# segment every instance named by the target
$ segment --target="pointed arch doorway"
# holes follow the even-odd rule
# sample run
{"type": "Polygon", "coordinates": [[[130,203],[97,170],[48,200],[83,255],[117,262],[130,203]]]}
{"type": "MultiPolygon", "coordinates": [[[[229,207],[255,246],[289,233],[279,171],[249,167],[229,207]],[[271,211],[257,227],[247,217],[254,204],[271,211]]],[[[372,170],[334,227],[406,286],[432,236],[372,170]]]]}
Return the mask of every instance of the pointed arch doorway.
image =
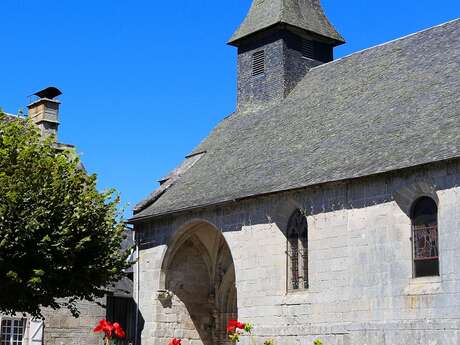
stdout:
{"type": "Polygon", "coordinates": [[[192,341],[196,344],[211,345],[220,345],[229,344],[226,332],[226,327],[228,320],[237,318],[237,294],[235,284],[235,272],[233,260],[229,247],[221,232],[212,225],[206,222],[200,221],[192,224],[183,229],[169,247],[163,263],[163,284],[165,289],[173,293],[171,303],[163,308],[169,308],[170,320],[176,334],[185,340],[192,341]]]}

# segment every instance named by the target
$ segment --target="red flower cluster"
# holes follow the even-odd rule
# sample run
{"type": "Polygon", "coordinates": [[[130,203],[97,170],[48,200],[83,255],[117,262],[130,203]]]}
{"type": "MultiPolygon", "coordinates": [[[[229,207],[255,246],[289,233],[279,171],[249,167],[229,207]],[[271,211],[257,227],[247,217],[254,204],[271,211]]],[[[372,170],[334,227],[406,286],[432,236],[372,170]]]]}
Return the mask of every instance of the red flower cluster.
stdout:
{"type": "Polygon", "coordinates": [[[227,332],[232,333],[236,332],[237,328],[238,329],[244,330],[246,326],[246,324],[239,322],[236,320],[229,320],[227,327],[227,332]]]}
{"type": "Polygon", "coordinates": [[[126,334],[118,322],[112,323],[104,319],[99,321],[98,325],[93,330],[95,333],[104,332],[105,336],[105,338],[110,340],[111,339],[115,336],[118,338],[124,338],[126,334]]]}
{"type": "Polygon", "coordinates": [[[173,338],[169,343],[168,345],[181,345],[181,340],[176,338],[173,338]]]}

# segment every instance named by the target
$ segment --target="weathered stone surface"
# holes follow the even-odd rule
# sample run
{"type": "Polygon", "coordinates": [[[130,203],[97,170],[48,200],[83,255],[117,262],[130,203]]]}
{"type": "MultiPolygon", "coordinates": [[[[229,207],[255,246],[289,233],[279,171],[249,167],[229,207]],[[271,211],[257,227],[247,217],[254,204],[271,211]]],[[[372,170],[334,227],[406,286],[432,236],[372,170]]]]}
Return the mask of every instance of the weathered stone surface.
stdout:
{"type": "MultiPolygon", "coordinates": [[[[102,344],[102,335],[91,332],[100,319],[105,319],[106,315],[106,309],[94,303],[86,302],[80,302],[78,306],[81,313],[79,318],[73,318],[69,311],[65,309],[57,310],[44,310],[45,319],[44,338],[44,344],[49,345],[98,345],[102,344]]],[[[106,303],[102,299],[100,303],[106,303]]]]}
{"type": "Polygon", "coordinates": [[[458,344],[460,328],[460,267],[456,264],[459,258],[460,238],[458,231],[460,224],[460,162],[456,160],[367,178],[249,199],[231,205],[204,209],[194,212],[187,212],[137,225],[136,229],[156,245],[141,251],[140,307],[145,323],[141,344],[164,344],[169,337],[175,335],[192,338],[192,333],[177,330],[179,326],[172,326],[167,311],[157,299],[157,291],[164,288],[163,257],[178,234],[186,232],[199,220],[213,225],[222,232],[230,248],[235,267],[239,320],[254,322],[256,336],[261,340],[274,339],[277,344],[311,344],[314,339],[321,338],[327,345],[381,345],[458,344]],[[411,224],[407,211],[407,204],[424,194],[428,189],[439,203],[440,277],[412,279],[411,224]],[[310,288],[304,291],[286,293],[286,242],[285,231],[290,214],[299,207],[307,211],[309,230],[309,274],[310,288]],[[409,199],[401,202],[400,194],[410,195],[409,199]]]}

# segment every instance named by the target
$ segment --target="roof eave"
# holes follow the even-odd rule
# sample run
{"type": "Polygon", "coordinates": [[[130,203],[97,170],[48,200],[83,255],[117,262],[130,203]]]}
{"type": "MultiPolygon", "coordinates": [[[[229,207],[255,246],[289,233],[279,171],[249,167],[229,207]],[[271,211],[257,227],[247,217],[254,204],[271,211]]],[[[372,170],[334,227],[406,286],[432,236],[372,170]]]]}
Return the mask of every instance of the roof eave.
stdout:
{"type": "Polygon", "coordinates": [[[264,192],[266,193],[251,194],[237,198],[229,199],[218,202],[213,202],[206,204],[197,205],[149,215],[137,217],[135,216],[127,220],[127,224],[135,225],[145,221],[168,216],[173,215],[178,213],[194,211],[206,208],[215,207],[226,205],[243,200],[259,197],[305,189],[333,183],[344,183],[350,181],[387,174],[396,173],[400,171],[417,168],[434,164],[444,163],[460,159],[460,156],[454,156],[429,162],[421,163],[415,165],[404,167],[368,174],[357,175],[357,176],[339,179],[321,182],[303,186],[284,189],[264,192]]]}
{"type": "Polygon", "coordinates": [[[346,43],[345,39],[337,33],[337,37],[326,36],[303,28],[283,21],[278,21],[278,22],[268,25],[257,30],[246,34],[240,34],[238,30],[227,42],[228,45],[237,47],[241,46],[241,43],[250,39],[255,36],[278,26],[283,26],[286,30],[295,32],[301,36],[313,36],[318,38],[329,43],[335,47],[346,43]]]}

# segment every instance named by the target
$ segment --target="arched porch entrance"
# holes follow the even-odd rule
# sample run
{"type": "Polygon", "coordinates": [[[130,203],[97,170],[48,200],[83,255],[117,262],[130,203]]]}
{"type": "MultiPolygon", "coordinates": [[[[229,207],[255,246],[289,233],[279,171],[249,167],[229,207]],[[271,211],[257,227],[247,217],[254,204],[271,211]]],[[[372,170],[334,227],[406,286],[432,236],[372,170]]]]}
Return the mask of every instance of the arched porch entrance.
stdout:
{"type": "Polygon", "coordinates": [[[174,293],[169,307],[172,313],[174,331],[185,340],[193,340],[195,344],[212,345],[219,345],[228,344],[226,326],[229,319],[237,317],[237,296],[235,284],[235,271],[231,252],[221,232],[207,222],[197,222],[182,231],[170,246],[163,263],[163,276],[165,289],[174,293]]]}

